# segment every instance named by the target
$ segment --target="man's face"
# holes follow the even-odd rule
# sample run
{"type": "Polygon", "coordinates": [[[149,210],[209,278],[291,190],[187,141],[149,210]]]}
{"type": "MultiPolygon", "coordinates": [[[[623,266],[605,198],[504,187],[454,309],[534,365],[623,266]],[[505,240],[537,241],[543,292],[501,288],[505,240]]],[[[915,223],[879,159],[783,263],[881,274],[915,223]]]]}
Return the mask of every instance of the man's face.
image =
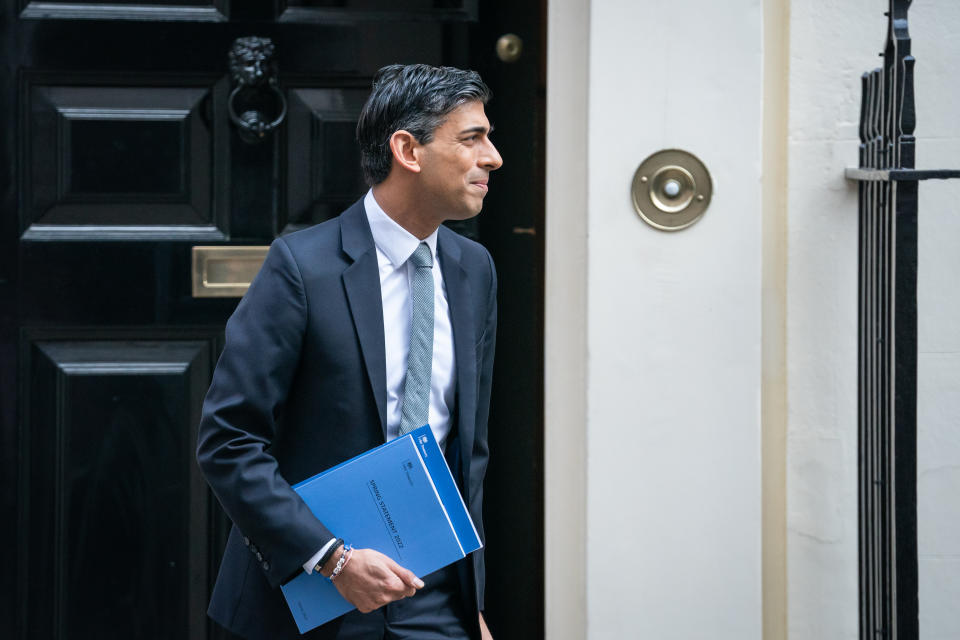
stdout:
{"type": "Polygon", "coordinates": [[[449,114],[443,124],[436,129],[432,141],[421,147],[421,184],[433,210],[443,219],[463,220],[474,216],[480,212],[484,198],[488,190],[488,174],[502,165],[502,159],[490,139],[491,128],[481,102],[475,101],[460,106],[449,114]]]}

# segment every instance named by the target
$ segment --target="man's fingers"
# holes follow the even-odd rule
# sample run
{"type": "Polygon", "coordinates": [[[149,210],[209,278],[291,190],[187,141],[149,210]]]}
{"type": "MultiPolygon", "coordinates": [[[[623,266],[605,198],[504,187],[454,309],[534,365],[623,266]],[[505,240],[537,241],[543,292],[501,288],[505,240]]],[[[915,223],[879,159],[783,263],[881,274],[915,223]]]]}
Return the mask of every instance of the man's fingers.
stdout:
{"type": "Polygon", "coordinates": [[[389,562],[390,569],[406,584],[416,589],[422,588],[424,586],[424,582],[411,571],[401,566],[388,557],[386,557],[389,562]]]}
{"type": "Polygon", "coordinates": [[[397,578],[396,587],[391,590],[391,599],[398,599],[413,596],[416,592],[415,588],[398,579],[397,578]]]}
{"type": "Polygon", "coordinates": [[[424,582],[411,571],[403,567],[397,566],[395,572],[400,579],[408,586],[413,589],[418,589],[424,587],[424,582]]]}
{"type": "Polygon", "coordinates": [[[417,589],[416,583],[423,584],[412,572],[397,565],[393,570],[393,574],[391,577],[391,589],[398,594],[398,597],[409,597],[415,594],[417,589]]]}
{"type": "Polygon", "coordinates": [[[401,573],[399,574],[402,580],[408,585],[416,589],[420,589],[424,586],[424,582],[411,571],[406,569],[401,568],[401,573]]]}
{"type": "Polygon", "coordinates": [[[362,612],[368,612],[400,598],[413,596],[424,584],[413,572],[401,566],[387,556],[372,550],[358,549],[353,552],[358,555],[355,560],[336,582],[336,586],[342,595],[362,612]]]}

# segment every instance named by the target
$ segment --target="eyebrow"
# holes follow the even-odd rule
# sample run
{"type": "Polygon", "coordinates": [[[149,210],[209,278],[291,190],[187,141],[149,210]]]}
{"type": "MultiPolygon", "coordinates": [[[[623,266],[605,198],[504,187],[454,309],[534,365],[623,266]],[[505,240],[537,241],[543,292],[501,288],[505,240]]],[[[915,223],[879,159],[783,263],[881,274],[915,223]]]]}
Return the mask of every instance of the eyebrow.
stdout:
{"type": "Polygon", "coordinates": [[[494,127],[491,123],[489,129],[485,127],[481,126],[477,126],[466,129],[461,131],[460,136],[473,133],[483,133],[489,135],[494,131],[494,127]]]}

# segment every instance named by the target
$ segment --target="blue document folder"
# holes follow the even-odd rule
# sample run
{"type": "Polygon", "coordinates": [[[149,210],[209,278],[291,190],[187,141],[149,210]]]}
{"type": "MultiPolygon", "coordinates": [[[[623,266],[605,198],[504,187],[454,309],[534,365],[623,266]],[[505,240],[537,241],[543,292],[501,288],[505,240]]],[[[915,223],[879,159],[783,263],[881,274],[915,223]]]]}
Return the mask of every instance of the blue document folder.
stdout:
{"type": "MultiPolygon", "coordinates": [[[[342,463],[294,486],[309,508],[327,527],[356,548],[371,548],[383,553],[421,577],[456,561],[483,546],[441,451],[429,426],[424,426],[342,463]]],[[[303,573],[280,587],[302,634],[353,609],[328,579],[315,572],[309,575],[303,573]]]]}

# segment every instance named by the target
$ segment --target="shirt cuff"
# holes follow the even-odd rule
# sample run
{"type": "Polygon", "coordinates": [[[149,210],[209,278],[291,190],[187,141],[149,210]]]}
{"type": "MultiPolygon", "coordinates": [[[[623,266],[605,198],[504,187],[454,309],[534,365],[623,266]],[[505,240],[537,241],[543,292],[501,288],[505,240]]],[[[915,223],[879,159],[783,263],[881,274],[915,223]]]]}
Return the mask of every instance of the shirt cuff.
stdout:
{"type": "Polygon", "coordinates": [[[330,540],[305,563],[302,565],[304,570],[308,575],[312,574],[315,566],[331,546],[336,542],[337,538],[335,537],[330,540]]]}

